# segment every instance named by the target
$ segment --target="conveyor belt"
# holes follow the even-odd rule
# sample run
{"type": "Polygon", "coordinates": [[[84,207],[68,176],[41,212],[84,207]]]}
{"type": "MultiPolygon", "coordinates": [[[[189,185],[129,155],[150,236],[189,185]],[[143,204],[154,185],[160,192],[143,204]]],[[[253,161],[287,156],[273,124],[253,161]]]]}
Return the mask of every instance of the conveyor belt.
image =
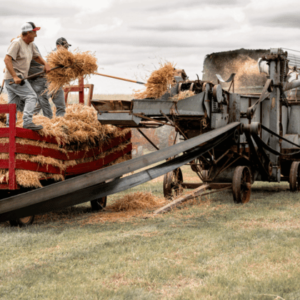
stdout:
{"type": "Polygon", "coordinates": [[[239,121],[201,135],[170,147],[115,165],[60,182],[35,190],[22,194],[1,200],[0,203],[0,221],[4,221],[11,220],[35,214],[42,213],[93,200],[128,189],[153,179],[169,172],[187,163],[211,149],[228,138],[233,132],[236,127],[240,125],[239,121]],[[108,180],[135,171],[179,154],[186,153],[178,157],[133,175],[107,183],[102,183],[108,180]],[[203,143],[204,146],[200,147],[203,143]]]}

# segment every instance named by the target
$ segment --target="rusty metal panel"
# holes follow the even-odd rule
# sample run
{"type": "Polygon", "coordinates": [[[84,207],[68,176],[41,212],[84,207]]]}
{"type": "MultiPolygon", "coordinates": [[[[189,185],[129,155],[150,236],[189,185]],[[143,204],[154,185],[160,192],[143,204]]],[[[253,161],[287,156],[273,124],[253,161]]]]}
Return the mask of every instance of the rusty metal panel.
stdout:
{"type": "Polygon", "coordinates": [[[165,115],[170,115],[171,110],[174,105],[174,101],[169,101],[146,99],[140,100],[134,99],[133,101],[132,99],[133,105],[133,110],[132,108],[133,113],[141,113],[147,116],[161,116],[161,110],[165,115]]]}
{"type": "Polygon", "coordinates": [[[211,128],[214,129],[223,127],[228,124],[228,120],[229,118],[228,114],[216,113],[212,113],[211,122],[211,128]]]}
{"type": "Polygon", "coordinates": [[[290,134],[300,134],[300,106],[295,105],[291,105],[290,111],[290,115],[288,127],[287,133],[290,134]]]}
{"type": "MultiPolygon", "coordinates": [[[[254,122],[259,122],[260,124],[261,120],[260,122],[261,116],[261,106],[259,105],[257,105],[255,112],[252,118],[251,123],[254,122]]],[[[251,98],[250,97],[251,101],[251,106],[255,104],[256,103],[258,99],[254,98],[255,99],[251,98]]]]}
{"type": "Polygon", "coordinates": [[[179,114],[180,115],[187,115],[191,116],[195,115],[201,117],[199,116],[204,116],[204,108],[203,104],[204,98],[205,93],[203,92],[197,95],[178,101],[176,107],[179,114]]]}
{"type": "MultiPolygon", "coordinates": [[[[288,108],[286,106],[282,106],[281,110],[282,112],[281,119],[283,135],[285,135],[287,133],[288,119],[288,108]]],[[[300,116],[299,114],[298,116],[300,116]]]]}
{"type": "MultiPolygon", "coordinates": [[[[299,144],[299,138],[298,134],[286,134],[285,136],[284,134],[284,138],[296,144],[299,144]]],[[[291,144],[283,140],[282,143],[282,149],[298,149],[298,148],[291,144]]]]}
{"type": "Polygon", "coordinates": [[[241,113],[246,113],[249,106],[249,97],[241,96],[240,99],[240,109],[241,113]]]}
{"type": "Polygon", "coordinates": [[[240,121],[240,106],[241,98],[239,94],[230,94],[229,99],[229,123],[236,122],[236,121],[240,121]]]}
{"type": "Polygon", "coordinates": [[[98,112],[108,111],[117,110],[130,110],[131,108],[131,101],[129,100],[92,100],[92,104],[98,112]]]}
{"type": "MultiPolygon", "coordinates": [[[[266,127],[270,128],[270,112],[269,114],[270,106],[270,101],[271,100],[267,99],[262,102],[262,119],[261,124],[265,126],[266,127]]],[[[271,134],[266,131],[262,131],[262,139],[267,145],[269,140],[270,135],[271,134]]]]}
{"type": "Polygon", "coordinates": [[[140,122],[142,119],[128,113],[105,113],[99,114],[98,112],[98,119],[101,123],[102,124],[121,125],[123,126],[134,127],[138,126],[140,122]]]}

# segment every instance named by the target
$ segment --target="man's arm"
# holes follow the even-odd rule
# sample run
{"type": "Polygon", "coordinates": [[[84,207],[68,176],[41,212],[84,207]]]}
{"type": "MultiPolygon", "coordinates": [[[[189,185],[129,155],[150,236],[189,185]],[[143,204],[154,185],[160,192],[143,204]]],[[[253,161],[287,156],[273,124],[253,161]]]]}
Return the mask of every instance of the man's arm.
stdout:
{"type": "Polygon", "coordinates": [[[45,66],[45,69],[46,73],[50,71],[51,69],[48,63],[40,56],[32,58],[37,62],[45,66]]]}
{"type": "Polygon", "coordinates": [[[22,80],[18,77],[13,67],[12,61],[12,57],[8,55],[6,55],[4,61],[7,69],[12,76],[14,81],[16,84],[20,84],[22,80]]]}

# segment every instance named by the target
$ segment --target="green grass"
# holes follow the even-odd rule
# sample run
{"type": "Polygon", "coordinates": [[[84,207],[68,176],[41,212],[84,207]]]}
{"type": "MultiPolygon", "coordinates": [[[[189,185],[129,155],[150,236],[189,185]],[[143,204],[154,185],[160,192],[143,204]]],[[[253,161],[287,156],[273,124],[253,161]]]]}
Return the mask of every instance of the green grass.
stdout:
{"type": "MultiPolygon", "coordinates": [[[[143,219],[137,216],[126,222],[110,222],[85,225],[85,221],[95,215],[85,205],[62,211],[54,221],[40,219],[33,226],[23,229],[0,226],[1,237],[0,254],[0,299],[267,299],[300,299],[300,237],[299,194],[287,191],[288,185],[284,183],[279,185],[258,183],[254,185],[250,203],[243,205],[233,204],[231,192],[225,192],[212,195],[193,204],[188,203],[170,213],[154,218],[143,219]]],[[[147,183],[130,191],[150,189],[159,196],[162,192],[162,182],[147,183]]],[[[121,195],[108,198],[112,201],[121,195]]]]}

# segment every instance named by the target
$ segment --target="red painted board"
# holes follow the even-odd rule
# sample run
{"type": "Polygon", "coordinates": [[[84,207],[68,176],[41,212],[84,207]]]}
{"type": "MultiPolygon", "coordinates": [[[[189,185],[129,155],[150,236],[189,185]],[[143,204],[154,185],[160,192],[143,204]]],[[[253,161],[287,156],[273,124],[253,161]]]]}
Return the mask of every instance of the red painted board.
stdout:
{"type": "Polygon", "coordinates": [[[45,141],[49,143],[58,144],[56,138],[52,137],[47,137],[39,135],[38,133],[28,129],[21,128],[17,128],[16,133],[16,137],[40,141],[45,141]]]}
{"type": "Polygon", "coordinates": [[[0,137],[2,138],[9,137],[9,128],[0,128],[0,137]]]}
{"type": "Polygon", "coordinates": [[[16,178],[15,173],[16,163],[15,159],[16,145],[15,141],[16,139],[16,106],[15,104],[11,104],[10,106],[9,104],[9,189],[14,190],[12,189],[16,189],[17,185],[16,184],[16,178]]]}
{"type": "Polygon", "coordinates": [[[7,159],[8,160],[0,159],[0,168],[3,169],[8,169],[9,167],[9,160],[7,159]]]}
{"type": "Polygon", "coordinates": [[[9,189],[9,185],[7,184],[0,184],[0,189],[8,190],[9,189]]]}
{"type": "Polygon", "coordinates": [[[8,104],[1,104],[0,107],[0,113],[9,113],[9,109],[10,105],[8,104]]]}
{"type": "MultiPolygon", "coordinates": [[[[36,146],[19,144],[17,142],[16,147],[16,153],[34,155],[42,155],[48,157],[50,157],[62,160],[67,160],[67,156],[63,153],[58,150],[48,148],[44,148],[36,146]]],[[[3,144],[5,145],[0,144],[0,153],[9,153],[9,144],[3,144]]]]}
{"type": "Polygon", "coordinates": [[[51,165],[41,165],[38,163],[27,161],[20,160],[16,160],[16,169],[20,169],[32,171],[48,173],[57,174],[62,174],[62,171],[57,167],[55,167],[51,165]]]}
{"type": "Polygon", "coordinates": [[[132,144],[129,144],[124,150],[115,152],[110,154],[104,158],[100,159],[99,160],[86,163],[79,164],[75,166],[66,168],[66,175],[70,175],[81,174],[97,170],[124,155],[132,150],[132,144]]]}
{"type": "MultiPolygon", "coordinates": [[[[126,136],[123,138],[116,138],[111,141],[111,143],[107,144],[100,149],[98,148],[92,149],[88,151],[82,151],[71,153],[67,155],[58,150],[48,148],[44,148],[37,146],[16,143],[16,153],[26,154],[31,155],[42,155],[44,156],[62,160],[73,160],[91,157],[96,156],[122,143],[126,142],[126,136]]],[[[9,153],[9,143],[5,144],[0,144],[0,153],[9,153]]]]}
{"type": "MultiPolygon", "coordinates": [[[[61,152],[60,151],[55,149],[45,148],[40,147],[31,145],[24,145],[16,143],[16,153],[28,154],[33,155],[40,155],[48,157],[50,157],[61,160],[68,160],[66,154],[61,152]]],[[[0,147],[0,153],[1,151],[1,145],[0,147]]]]}

